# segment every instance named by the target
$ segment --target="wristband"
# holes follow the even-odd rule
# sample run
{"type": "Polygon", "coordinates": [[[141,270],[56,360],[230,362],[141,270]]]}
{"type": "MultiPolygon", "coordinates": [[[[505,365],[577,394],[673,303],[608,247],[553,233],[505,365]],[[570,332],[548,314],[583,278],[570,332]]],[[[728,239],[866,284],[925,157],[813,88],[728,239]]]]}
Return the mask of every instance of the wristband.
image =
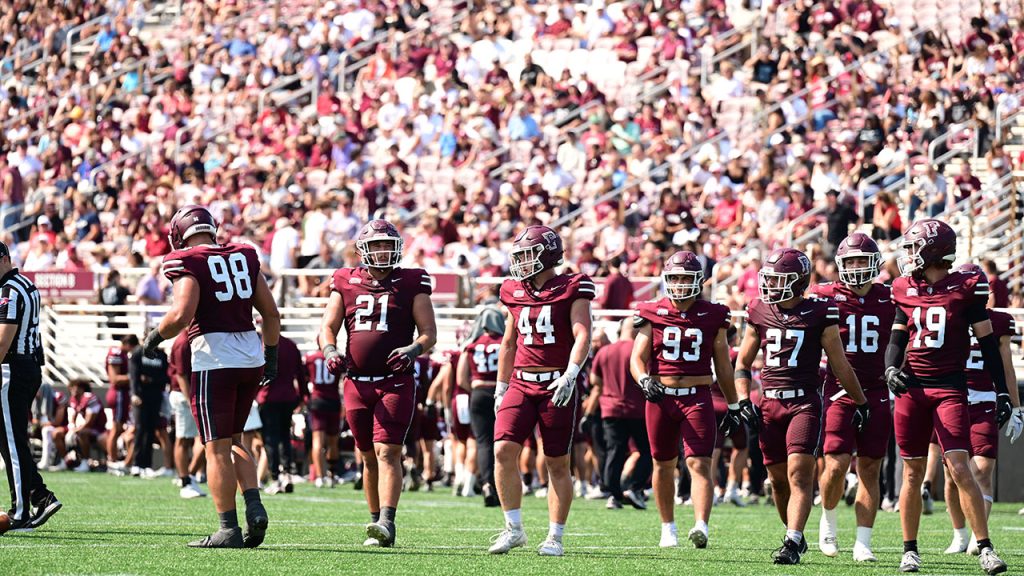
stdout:
{"type": "Polygon", "coordinates": [[[740,379],[740,378],[745,379],[752,380],[752,372],[747,369],[740,369],[735,371],[735,378],[740,379]]]}
{"type": "Polygon", "coordinates": [[[336,355],[339,355],[339,353],[336,346],[332,344],[327,344],[322,350],[323,353],[326,359],[336,355]]]}
{"type": "Polygon", "coordinates": [[[579,365],[574,362],[570,362],[567,366],[565,371],[565,375],[569,376],[569,380],[575,380],[579,374],[581,369],[579,365]]]}
{"type": "Polygon", "coordinates": [[[739,410],[740,406],[738,402],[736,403],[730,403],[727,405],[727,409],[731,411],[738,410],[739,410]]]}
{"type": "Polygon", "coordinates": [[[409,353],[413,359],[421,355],[423,351],[423,347],[421,343],[415,342],[409,352],[409,353]]]}
{"type": "Polygon", "coordinates": [[[510,383],[501,381],[497,381],[496,384],[496,392],[499,392],[504,393],[504,391],[508,389],[510,383]]]}

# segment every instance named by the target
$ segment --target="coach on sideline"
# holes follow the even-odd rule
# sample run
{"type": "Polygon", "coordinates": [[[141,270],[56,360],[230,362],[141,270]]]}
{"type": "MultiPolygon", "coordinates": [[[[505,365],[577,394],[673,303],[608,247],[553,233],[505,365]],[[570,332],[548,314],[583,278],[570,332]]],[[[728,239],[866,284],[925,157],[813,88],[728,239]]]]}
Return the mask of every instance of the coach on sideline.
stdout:
{"type": "Polygon", "coordinates": [[[0,450],[5,464],[11,495],[11,530],[28,531],[44,524],[62,505],[46,487],[39,473],[30,448],[28,433],[28,419],[32,402],[41,385],[41,370],[43,359],[39,330],[40,300],[37,288],[13,266],[9,249],[6,244],[0,242],[0,367],[0,450]]]}

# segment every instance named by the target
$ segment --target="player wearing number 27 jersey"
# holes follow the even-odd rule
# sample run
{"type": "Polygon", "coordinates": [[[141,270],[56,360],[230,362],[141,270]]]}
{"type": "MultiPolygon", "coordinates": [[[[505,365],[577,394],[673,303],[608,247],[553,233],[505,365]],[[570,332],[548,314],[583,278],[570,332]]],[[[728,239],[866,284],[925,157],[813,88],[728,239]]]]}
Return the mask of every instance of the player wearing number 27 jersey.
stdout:
{"type": "Polygon", "coordinates": [[[191,356],[190,403],[210,465],[210,492],[220,519],[221,529],[205,539],[191,543],[194,547],[256,547],[262,542],[268,522],[266,511],[260,502],[254,459],[240,443],[244,425],[261,382],[270,383],[277,375],[277,344],[280,328],[280,317],[268,286],[260,273],[260,265],[254,248],[238,244],[219,245],[216,241],[216,223],[208,210],[199,206],[185,206],[176,213],[170,224],[170,241],[174,251],[164,257],[163,272],[173,282],[174,298],[172,308],[146,339],[144,353],[150,357],[164,339],[171,339],[187,327],[191,356]],[[246,504],[247,533],[243,535],[238,523],[235,503],[236,485],[241,485],[246,504]],[[263,320],[263,343],[253,327],[253,308],[260,312],[263,320]]]}

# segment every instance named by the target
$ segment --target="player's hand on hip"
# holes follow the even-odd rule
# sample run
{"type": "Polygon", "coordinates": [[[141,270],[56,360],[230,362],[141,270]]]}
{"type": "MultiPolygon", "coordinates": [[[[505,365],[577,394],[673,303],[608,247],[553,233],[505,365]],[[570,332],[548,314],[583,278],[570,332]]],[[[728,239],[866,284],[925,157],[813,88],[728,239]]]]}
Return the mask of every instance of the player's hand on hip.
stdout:
{"type": "Polygon", "coordinates": [[[997,395],[997,409],[996,414],[997,426],[1001,428],[1010,421],[1013,413],[1013,409],[1008,393],[1002,393],[997,395]]]}
{"type": "Polygon", "coordinates": [[[1005,436],[1010,439],[1011,444],[1015,443],[1021,436],[1024,431],[1024,408],[1018,407],[1012,408],[1012,414],[1006,427],[1005,436]]]}
{"type": "Polygon", "coordinates": [[[647,401],[655,403],[659,402],[664,396],[664,387],[659,382],[649,375],[642,375],[638,383],[642,390],[647,401]]]}
{"type": "Polygon", "coordinates": [[[898,398],[908,390],[907,386],[910,378],[898,368],[891,366],[886,369],[884,376],[887,386],[894,396],[898,398]]]}
{"type": "Polygon", "coordinates": [[[853,425],[857,432],[862,432],[870,419],[871,413],[868,402],[863,404],[857,405],[853,417],[853,425]]]}
{"type": "Polygon", "coordinates": [[[563,374],[554,380],[546,389],[553,392],[551,402],[557,407],[562,407],[567,406],[573,395],[575,388],[575,378],[570,378],[569,374],[563,374]]]}
{"type": "Polygon", "coordinates": [[[756,433],[760,431],[763,425],[763,416],[759,407],[748,398],[739,401],[739,409],[740,417],[745,424],[750,428],[752,432],[756,433]]]}

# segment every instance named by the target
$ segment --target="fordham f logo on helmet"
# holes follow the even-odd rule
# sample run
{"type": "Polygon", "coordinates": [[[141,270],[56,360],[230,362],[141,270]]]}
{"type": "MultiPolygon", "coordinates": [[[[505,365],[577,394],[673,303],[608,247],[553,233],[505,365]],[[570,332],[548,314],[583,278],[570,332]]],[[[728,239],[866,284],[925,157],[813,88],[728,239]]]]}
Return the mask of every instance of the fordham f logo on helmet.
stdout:
{"type": "Polygon", "coordinates": [[[956,256],[956,233],[947,223],[936,219],[925,219],[914,223],[906,232],[899,243],[900,253],[897,259],[900,272],[903,276],[908,276],[921,271],[932,265],[950,267],[956,256]]]}
{"type": "Polygon", "coordinates": [[[841,282],[848,286],[855,287],[862,286],[871,282],[879,275],[882,257],[877,244],[867,235],[859,232],[850,235],[840,243],[836,253],[835,260],[841,282]],[[855,266],[852,260],[863,260],[855,266]]]}
{"type": "Polygon", "coordinates": [[[180,250],[187,246],[186,241],[196,234],[205,233],[210,234],[215,240],[217,233],[217,224],[212,214],[204,207],[196,205],[187,205],[178,210],[172,218],[168,235],[169,242],[174,250],[180,250]]]}
{"type": "Polygon", "coordinates": [[[672,255],[664,265],[662,273],[662,278],[666,293],[669,299],[675,301],[681,301],[696,297],[702,293],[704,275],[703,266],[694,252],[680,251],[672,255]]]}
{"type": "Polygon", "coordinates": [[[562,264],[564,259],[561,239],[555,231],[545,226],[530,226],[517,236],[513,243],[513,247],[510,256],[510,275],[517,280],[525,280],[534,276],[546,269],[553,268],[562,264]]]}
{"type": "Polygon", "coordinates": [[[805,254],[798,250],[790,248],[776,249],[769,255],[759,272],[759,294],[762,301],[768,304],[774,304],[781,303],[803,294],[809,285],[810,279],[811,263],[805,254]]]}
{"type": "Polygon", "coordinates": [[[404,242],[396,227],[386,220],[376,219],[368,222],[360,231],[356,240],[356,248],[362,264],[370,268],[389,269],[396,267],[401,260],[404,242]]]}

